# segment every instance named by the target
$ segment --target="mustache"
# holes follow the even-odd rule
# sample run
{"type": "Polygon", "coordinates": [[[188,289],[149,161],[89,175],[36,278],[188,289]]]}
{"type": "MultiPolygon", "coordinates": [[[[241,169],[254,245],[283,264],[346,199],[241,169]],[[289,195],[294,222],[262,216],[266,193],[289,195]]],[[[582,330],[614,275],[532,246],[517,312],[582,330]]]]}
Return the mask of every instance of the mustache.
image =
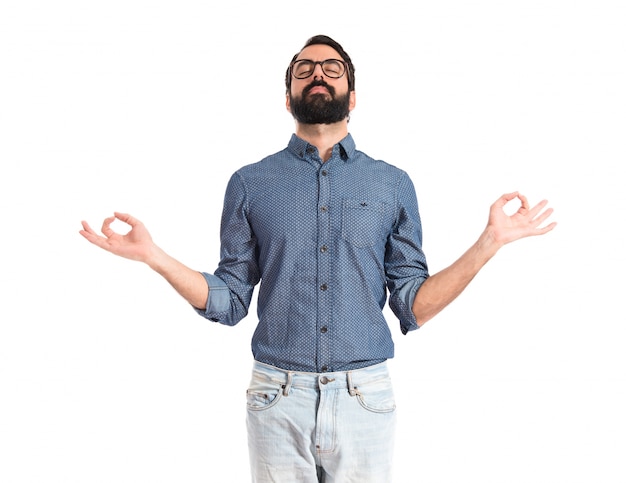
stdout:
{"type": "Polygon", "coordinates": [[[335,89],[324,81],[323,79],[315,79],[308,85],[303,89],[302,96],[306,96],[313,88],[320,86],[326,88],[330,94],[332,98],[335,98],[335,89]]]}

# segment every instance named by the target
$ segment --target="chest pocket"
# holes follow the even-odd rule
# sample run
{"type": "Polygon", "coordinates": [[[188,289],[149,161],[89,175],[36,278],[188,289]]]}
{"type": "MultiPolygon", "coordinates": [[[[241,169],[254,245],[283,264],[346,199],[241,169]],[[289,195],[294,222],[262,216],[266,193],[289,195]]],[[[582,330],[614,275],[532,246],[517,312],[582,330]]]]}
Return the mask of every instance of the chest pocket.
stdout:
{"type": "Polygon", "coordinates": [[[351,199],[349,200],[344,200],[342,206],[342,236],[345,240],[358,247],[372,247],[382,236],[384,209],[384,203],[379,201],[357,200],[351,199]]]}

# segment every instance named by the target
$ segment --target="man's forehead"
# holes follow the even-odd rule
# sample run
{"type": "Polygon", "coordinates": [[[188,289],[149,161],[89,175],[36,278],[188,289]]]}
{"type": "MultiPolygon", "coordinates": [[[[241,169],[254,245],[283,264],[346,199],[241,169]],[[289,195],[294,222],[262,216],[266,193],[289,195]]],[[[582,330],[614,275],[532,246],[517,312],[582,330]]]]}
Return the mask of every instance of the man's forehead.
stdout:
{"type": "Polygon", "coordinates": [[[341,59],[340,54],[333,48],[327,45],[323,44],[315,44],[306,47],[299,53],[296,60],[304,59],[315,60],[325,60],[331,58],[341,59]]]}

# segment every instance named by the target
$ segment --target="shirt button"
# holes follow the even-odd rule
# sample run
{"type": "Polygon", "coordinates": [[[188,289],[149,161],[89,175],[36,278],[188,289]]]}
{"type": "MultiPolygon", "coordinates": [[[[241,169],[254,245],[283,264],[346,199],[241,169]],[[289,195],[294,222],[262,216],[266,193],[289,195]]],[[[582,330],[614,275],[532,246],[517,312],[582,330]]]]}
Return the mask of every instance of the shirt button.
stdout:
{"type": "Polygon", "coordinates": [[[314,148],[309,146],[310,147],[307,147],[306,151],[308,154],[312,154],[316,151],[315,150],[314,148]]]}
{"type": "Polygon", "coordinates": [[[321,172],[322,176],[327,176],[327,172],[326,170],[322,170],[321,172]]]}
{"type": "Polygon", "coordinates": [[[320,248],[320,252],[322,253],[326,253],[328,251],[328,247],[326,245],[322,245],[320,248]]]}
{"type": "Polygon", "coordinates": [[[322,327],[320,330],[321,333],[323,334],[327,333],[328,330],[327,327],[322,327]]]}
{"type": "Polygon", "coordinates": [[[326,291],[328,287],[327,284],[326,285],[325,283],[321,285],[320,288],[322,291],[326,291]]]}
{"type": "Polygon", "coordinates": [[[320,209],[322,213],[323,212],[324,213],[328,211],[328,208],[326,206],[322,206],[320,209]]]}
{"type": "Polygon", "coordinates": [[[329,368],[328,367],[327,365],[323,365],[321,368],[322,373],[323,372],[327,372],[329,368]]]}

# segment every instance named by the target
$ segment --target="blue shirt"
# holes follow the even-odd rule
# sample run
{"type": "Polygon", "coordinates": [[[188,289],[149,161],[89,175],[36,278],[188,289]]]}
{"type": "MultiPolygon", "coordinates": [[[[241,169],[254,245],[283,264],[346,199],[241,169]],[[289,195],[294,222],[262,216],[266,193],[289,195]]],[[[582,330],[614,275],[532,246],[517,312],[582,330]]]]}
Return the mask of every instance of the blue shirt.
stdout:
{"type": "Polygon", "coordinates": [[[389,305],[399,320],[402,334],[418,327],[411,309],[416,292],[428,275],[426,260],[421,248],[422,234],[418,206],[413,184],[405,172],[382,161],[376,160],[357,150],[350,134],[334,147],[330,159],[324,163],[314,146],[293,135],[286,149],[234,172],[227,187],[221,224],[221,260],[214,274],[203,273],[210,288],[206,309],[197,312],[213,321],[233,326],[246,316],[255,285],[260,282],[257,307],[259,321],[251,342],[255,360],[287,370],[314,372],[349,370],[369,366],[393,357],[394,347],[390,331],[382,312],[389,292],[389,305]]]}

